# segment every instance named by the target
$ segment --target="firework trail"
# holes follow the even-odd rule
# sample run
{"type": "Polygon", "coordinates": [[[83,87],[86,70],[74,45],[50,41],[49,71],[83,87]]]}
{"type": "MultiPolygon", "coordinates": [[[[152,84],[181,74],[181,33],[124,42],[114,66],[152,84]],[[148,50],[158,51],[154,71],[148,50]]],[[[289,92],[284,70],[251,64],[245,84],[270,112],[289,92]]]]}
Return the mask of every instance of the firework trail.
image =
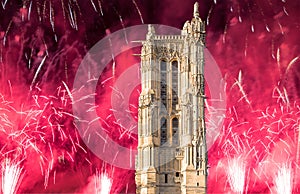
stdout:
{"type": "Polygon", "coordinates": [[[15,163],[11,161],[12,160],[6,158],[2,163],[1,184],[2,193],[5,194],[13,194],[17,193],[18,187],[22,180],[23,174],[23,168],[19,166],[21,165],[19,163],[15,163]]]}
{"type": "Polygon", "coordinates": [[[95,181],[95,186],[96,194],[109,194],[111,190],[112,182],[112,181],[108,176],[106,173],[99,174],[98,171],[95,176],[96,176],[95,181]]]}
{"type": "Polygon", "coordinates": [[[228,181],[229,183],[232,191],[236,193],[242,194],[244,191],[245,182],[246,176],[246,167],[244,162],[242,158],[240,157],[238,158],[234,158],[228,161],[228,173],[227,171],[228,181]]]}
{"type": "Polygon", "coordinates": [[[280,167],[277,174],[276,175],[274,181],[275,189],[277,193],[278,194],[290,194],[292,193],[293,179],[291,165],[284,165],[280,167]]]}
{"type": "MultiPolygon", "coordinates": [[[[234,106],[229,108],[227,113],[224,126],[216,145],[219,148],[213,148],[210,157],[211,166],[215,168],[214,162],[227,157],[228,165],[223,169],[232,192],[240,193],[247,192],[269,192],[273,190],[272,188],[275,168],[274,164],[279,163],[285,163],[291,160],[296,163],[297,157],[293,157],[298,149],[298,132],[299,120],[291,116],[299,114],[300,109],[297,103],[292,104],[285,92],[284,88],[280,90],[277,86],[273,89],[272,101],[277,102],[270,106],[266,106],[264,110],[253,110],[247,114],[247,120],[240,117],[241,112],[236,108],[242,104],[244,107],[250,104],[246,101],[238,101],[240,97],[245,95],[245,91],[238,88],[240,95],[235,95],[235,99],[239,102],[234,106]],[[258,120],[254,126],[250,121],[258,120]],[[234,157],[237,155],[243,155],[247,157],[234,157]],[[245,163],[249,166],[247,173],[245,163]],[[264,134],[264,137],[258,134],[264,134]]],[[[278,184],[284,180],[287,184],[281,185],[291,185],[293,170],[290,165],[289,167],[282,167],[277,174],[278,189],[288,189],[280,193],[285,193],[293,190],[293,186],[281,187],[278,184]]],[[[217,177],[212,176],[208,178],[213,182],[213,178],[219,184],[224,181],[217,177]]],[[[214,192],[222,192],[227,191],[219,189],[214,192]]],[[[217,167],[218,174],[223,170],[217,167]]],[[[230,89],[233,92],[232,86],[230,89]]]]}

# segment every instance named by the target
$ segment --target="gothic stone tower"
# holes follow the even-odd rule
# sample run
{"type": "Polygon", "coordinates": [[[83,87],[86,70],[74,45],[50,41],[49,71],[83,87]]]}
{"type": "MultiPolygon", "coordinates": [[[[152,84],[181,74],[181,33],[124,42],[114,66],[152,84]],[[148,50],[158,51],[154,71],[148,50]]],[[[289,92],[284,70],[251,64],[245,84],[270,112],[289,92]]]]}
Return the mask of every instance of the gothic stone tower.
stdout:
{"type": "Polygon", "coordinates": [[[191,21],[185,23],[180,35],[156,35],[154,27],[149,25],[147,37],[143,44],[141,55],[141,63],[142,91],[139,100],[138,137],[138,154],[136,158],[136,177],[137,193],[144,194],[159,194],[181,193],[185,194],[200,193],[206,193],[207,171],[207,163],[206,132],[204,118],[204,59],[205,37],[205,25],[199,16],[198,3],[194,4],[194,16],[191,21]]]}

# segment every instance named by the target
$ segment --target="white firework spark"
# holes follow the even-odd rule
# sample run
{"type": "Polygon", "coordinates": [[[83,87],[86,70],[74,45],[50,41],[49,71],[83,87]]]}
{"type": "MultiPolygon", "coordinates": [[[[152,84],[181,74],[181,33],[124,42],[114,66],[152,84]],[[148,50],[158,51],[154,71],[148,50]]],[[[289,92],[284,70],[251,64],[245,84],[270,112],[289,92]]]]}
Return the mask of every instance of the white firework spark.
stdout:
{"type": "Polygon", "coordinates": [[[291,165],[282,165],[284,166],[280,167],[278,171],[276,176],[275,177],[274,183],[275,185],[275,189],[278,194],[291,194],[292,192],[292,172],[291,165]]]}
{"type": "Polygon", "coordinates": [[[228,168],[227,175],[229,183],[230,186],[232,191],[236,193],[242,194],[244,190],[245,181],[246,173],[246,167],[244,161],[242,161],[241,157],[237,158],[234,158],[228,161],[228,168]]]}
{"type": "Polygon", "coordinates": [[[20,183],[23,176],[22,172],[23,168],[20,167],[19,163],[15,163],[11,161],[12,160],[6,158],[2,163],[2,171],[1,175],[2,179],[1,184],[2,193],[5,194],[15,194],[18,188],[19,183],[20,183]]]}
{"type": "Polygon", "coordinates": [[[105,173],[100,174],[97,170],[95,177],[95,186],[96,194],[109,194],[111,190],[112,182],[112,180],[108,177],[109,176],[105,173]]]}

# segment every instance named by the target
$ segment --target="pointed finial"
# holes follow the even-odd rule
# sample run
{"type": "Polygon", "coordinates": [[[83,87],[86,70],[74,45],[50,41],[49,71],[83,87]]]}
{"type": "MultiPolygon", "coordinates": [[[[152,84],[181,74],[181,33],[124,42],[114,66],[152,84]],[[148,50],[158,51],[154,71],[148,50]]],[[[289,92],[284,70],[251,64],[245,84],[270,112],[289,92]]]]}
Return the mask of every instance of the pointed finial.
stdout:
{"type": "Polygon", "coordinates": [[[195,18],[198,18],[199,16],[199,5],[197,1],[194,5],[194,13],[193,14],[195,18]]]}

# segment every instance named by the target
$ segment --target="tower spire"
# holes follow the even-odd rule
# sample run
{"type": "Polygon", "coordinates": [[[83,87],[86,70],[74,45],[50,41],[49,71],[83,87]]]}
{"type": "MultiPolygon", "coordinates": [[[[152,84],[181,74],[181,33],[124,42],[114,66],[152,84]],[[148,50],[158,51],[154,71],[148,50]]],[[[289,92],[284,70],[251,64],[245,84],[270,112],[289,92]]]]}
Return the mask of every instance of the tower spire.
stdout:
{"type": "Polygon", "coordinates": [[[194,7],[194,13],[193,14],[194,18],[199,18],[199,6],[198,2],[195,2],[194,7]]]}

